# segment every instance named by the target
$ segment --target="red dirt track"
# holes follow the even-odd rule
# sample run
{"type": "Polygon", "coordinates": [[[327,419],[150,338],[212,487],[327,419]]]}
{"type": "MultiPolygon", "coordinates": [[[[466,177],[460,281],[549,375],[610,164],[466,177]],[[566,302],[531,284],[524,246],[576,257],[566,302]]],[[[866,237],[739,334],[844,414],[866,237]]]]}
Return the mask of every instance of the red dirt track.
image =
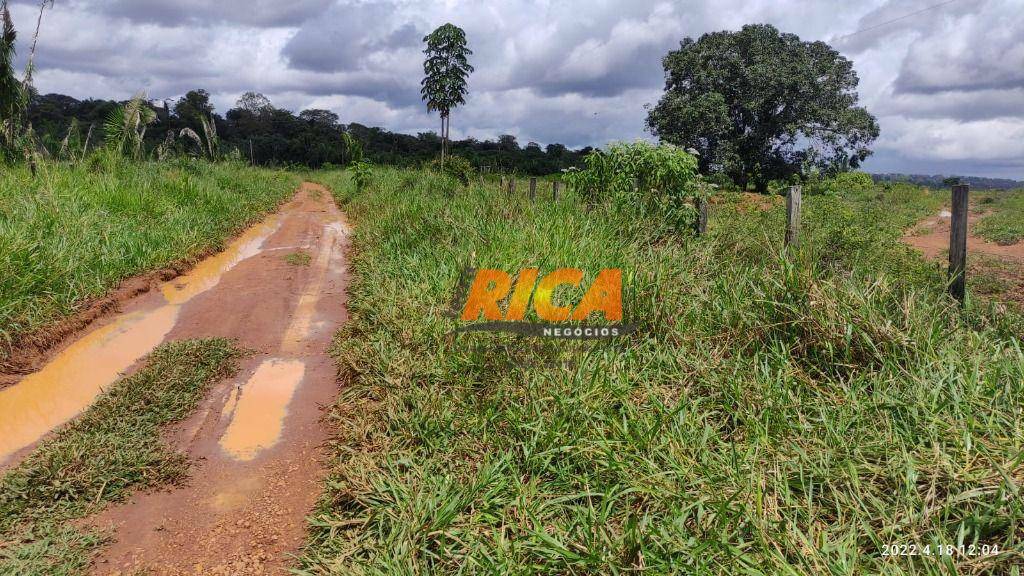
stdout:
{"type": "Polygon", "coordinates": [[[332,402],[337,392],[336,370],[327,352],[336,329],[346,320],[345,299],[346,274],[344,256],[348,230],[328,190],[308,183],[279,211],[280,225],[264,242],[259,253],[235,265],[213,288],[192,299],[183,309],[167,340],[220,336],[237,339],[240,346],[256,352],[244,358],[238,376],[215,387],[194,415],[171,432],[169,439],[195,462],[187,486],[135,496],[130,502],[111,508],[88,523],[113,531],[115,540],[94,562],[95,574],[249,574],[282,573],[305,534],[305,518],[315,504],[323,475],[320,448],[329,435],[321,421],[321,408],[332,402]],[[310,254],[309,265],[288,263],[284,257],[295,252],[310,254]]]}
{"type": "Polygon", "coordinates": [[[164,341],[226,336],[248,351],[236,376],[213,386],[191,417],[166,432],[166,439],[194,463],[186,484],[136,496],[80,523],[106,531],[113,539],[95,559],[91,570],[97,574],[282,574],[305,536],[306,518],[317,500],[324,473],[321,449],[328,436],[321,412],[338,394],[336,367],[327,352],[336,331],[346,319],[346,251],[349,230],[329,191],[315,184],[304,183],[293,198],[263,222],[251,228],[220,253],[202,261],[182,275],[161,283],[145,275],[146,289],[130,290],[51,352],[32,354],[40,369],[16,380],[16,373],[8,371],[7,386],[0,389],[7,408],[1,414],[0,465],[11,466],[62,423],[84,409],[120,374],[137,370],[143,356],[164,341]]]}

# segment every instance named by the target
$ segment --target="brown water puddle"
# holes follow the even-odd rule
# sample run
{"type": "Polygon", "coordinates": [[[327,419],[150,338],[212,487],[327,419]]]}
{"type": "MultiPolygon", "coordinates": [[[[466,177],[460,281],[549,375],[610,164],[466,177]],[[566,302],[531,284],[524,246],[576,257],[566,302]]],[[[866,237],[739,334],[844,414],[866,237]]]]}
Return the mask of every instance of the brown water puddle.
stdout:
{"type": "Polygon", "coordinates": [[[0,391],[0,465],[16,453],[32,445],[53,429],[67,422],[92,404],[99,395],[137,362],[163,342],[175,325],[182,306],[196,296],[216,286],[224,275],[240,262],[259,253],[262,245],[280,225],[279,217],[275,215],[249,229],[232,242],[224,251],[201,262],[185,275],[161,285],[158,297],[150,296],[142,309],[120,314],[90,331],[55,356],[39,371],[0,391]]]}
{"type": "Polygon", "coordinates": [[[160,344],[173,327],[178,313],[177,306],[165,306],[149,312],[137,312],[120,316],[111,324],[95,330],[73,344],[56,357],[42,370],[23,379],[20,383],[0,391],[0,462],[14,453],[34,443],[51,430],[74,417],[91,404],[102,391],[117,379],[119,375],[160,344]]]}
{"type": "Polygon", "coordinates": [[[220,441],[220,446],[227,454],[240,461],[252,461],[259,452],[273,446],[280,440],[287,409],[296,389],[305,375],[306,365],[302,360],[285,360],[274,358],[265,361],[258,366],[253,374],[228,402],[222,412],[229,423],[220,441]]]}
{"type": "Polygon", "coordinates": [[[217,285],[225,273],[242,261],[259,254],[264,243],[281,225],[281,215],[274,214],[249,229],[242,234],[223,251],[198,263],[188,274],[161,285],[161,291],[168,304],[183,304],[197,295],[210,289],[217,285]]]}

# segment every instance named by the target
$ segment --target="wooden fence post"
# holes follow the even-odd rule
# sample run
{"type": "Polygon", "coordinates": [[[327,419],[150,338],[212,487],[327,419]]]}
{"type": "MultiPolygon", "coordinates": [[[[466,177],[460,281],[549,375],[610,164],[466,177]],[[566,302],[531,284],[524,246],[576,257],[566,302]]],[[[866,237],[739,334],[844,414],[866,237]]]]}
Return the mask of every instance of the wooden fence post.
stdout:
{"type": "Polygon", "coordinates": [[[966,287],[966,273],[968,214],[969,185],[963,184],[952,186],[951,228],[950,233],[949,260],[949,293],[963,305],[965,299],[966,287]]]}
{"type": "Polygon", "coordinates": [[[557,201],[558,199],[560,183],[559,181],[553,181],[552,184],[552,189],[553,201],[557,201]]]}
{"type": "Polygon", "coordinates": [[[514,175],[513,177],[510,177],[508,187],[508,192],[509,196],[513,196],[515,192],[516,182],[514,175]]]}
{"type": "Polygon", "coordinates": [[[531,177],[529,183],[529,196],[531,203],[535,201],[537,182],[537,177],[531,177]]]}
{"type": "Polygon", "coordinates": [[[699,236],[706,234],[707,220],[707,204],[704,199],[698,196],[694,200],[694,204],[696,212],[696,220],[694,224],[695,233],[699,236]]]}
{"type": "Polygon", "coordinates": [[[799,247],[800,218],[801,204],[801,186],[790,186],[787,198],[787,222],[785,234],[785,242],[786,246],[799,247]]]}
{"type": "Polygon", "coordinates": [[[500,190],[504,190],[506,185],[505,176],[502,174],[500,177],[500,190]]]}

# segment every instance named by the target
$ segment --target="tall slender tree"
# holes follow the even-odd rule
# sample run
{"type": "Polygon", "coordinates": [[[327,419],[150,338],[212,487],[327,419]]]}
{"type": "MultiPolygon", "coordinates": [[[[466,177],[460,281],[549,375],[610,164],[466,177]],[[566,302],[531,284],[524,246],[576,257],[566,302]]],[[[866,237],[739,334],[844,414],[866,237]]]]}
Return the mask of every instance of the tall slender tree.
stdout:
{"type": "Polygon", "coordinates": [[[450,23],[446,23],[424,37],[426,58],[424,62],[424,77],[421,90],[422,99],[426,101],[428,111],[438,111],[441,121],[441,136],[442,142],[441,159],[442,167],[448,149],[451,109],[465,103],[465,97],[468,93],[467,84],[467,76],[475,70],[467,61],[472,52],[467,46],[467,40],[464,30],[450,23]]]}

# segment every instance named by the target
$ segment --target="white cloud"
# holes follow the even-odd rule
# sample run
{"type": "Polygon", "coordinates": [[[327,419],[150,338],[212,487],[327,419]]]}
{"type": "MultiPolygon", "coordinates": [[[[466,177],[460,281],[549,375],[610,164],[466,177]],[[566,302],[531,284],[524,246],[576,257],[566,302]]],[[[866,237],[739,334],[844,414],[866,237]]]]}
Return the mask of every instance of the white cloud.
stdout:
{"type": "MultiPolygon", "coordinates": [[[[175,98],[191,88],[206,88],[222,113],[245,90],[263,91],[277,104],[295,109],[321,106],[336,111],[343,120],[410,132],[435,130],[436,118],[427,115],[419,98],[422,35],[447,20],[465,28],[474,53],[469,101],[453,115],[452,134],[486,139],[505,133],[517,134],[520,143],[561,141],[572,146],[602,145],[611,140],[643,137],[644,104],[656,102],[663,82],[660,58],[686,36],[739,27],[745,23],[769,22],[806,40],[829,40],[854,62],[861,80],[861,102],[878,115],[883,134],[866,168],[908,166],[933,172],[983,170],[994,175],[1022,177],[1021,125],[1024,119],[1024,13],[1018,0],[963,0],[887,24],[935,4],[934,0],[869,0],[865,2],[773,0],[668,1],[664,0],[510,0],[497,1],[331,0],[270,1],[64,0],[46,14],[39,46],[37,88],[79,97],[124,98],[143,88],[154,98],[175,98]],[[867,32],[844,37],[854,31],[878,26],[867,32]]],[[[21,35],[19,53],[24,57],[35,16],[35,4],[20,0],[12,7],[21,35]]]]}

